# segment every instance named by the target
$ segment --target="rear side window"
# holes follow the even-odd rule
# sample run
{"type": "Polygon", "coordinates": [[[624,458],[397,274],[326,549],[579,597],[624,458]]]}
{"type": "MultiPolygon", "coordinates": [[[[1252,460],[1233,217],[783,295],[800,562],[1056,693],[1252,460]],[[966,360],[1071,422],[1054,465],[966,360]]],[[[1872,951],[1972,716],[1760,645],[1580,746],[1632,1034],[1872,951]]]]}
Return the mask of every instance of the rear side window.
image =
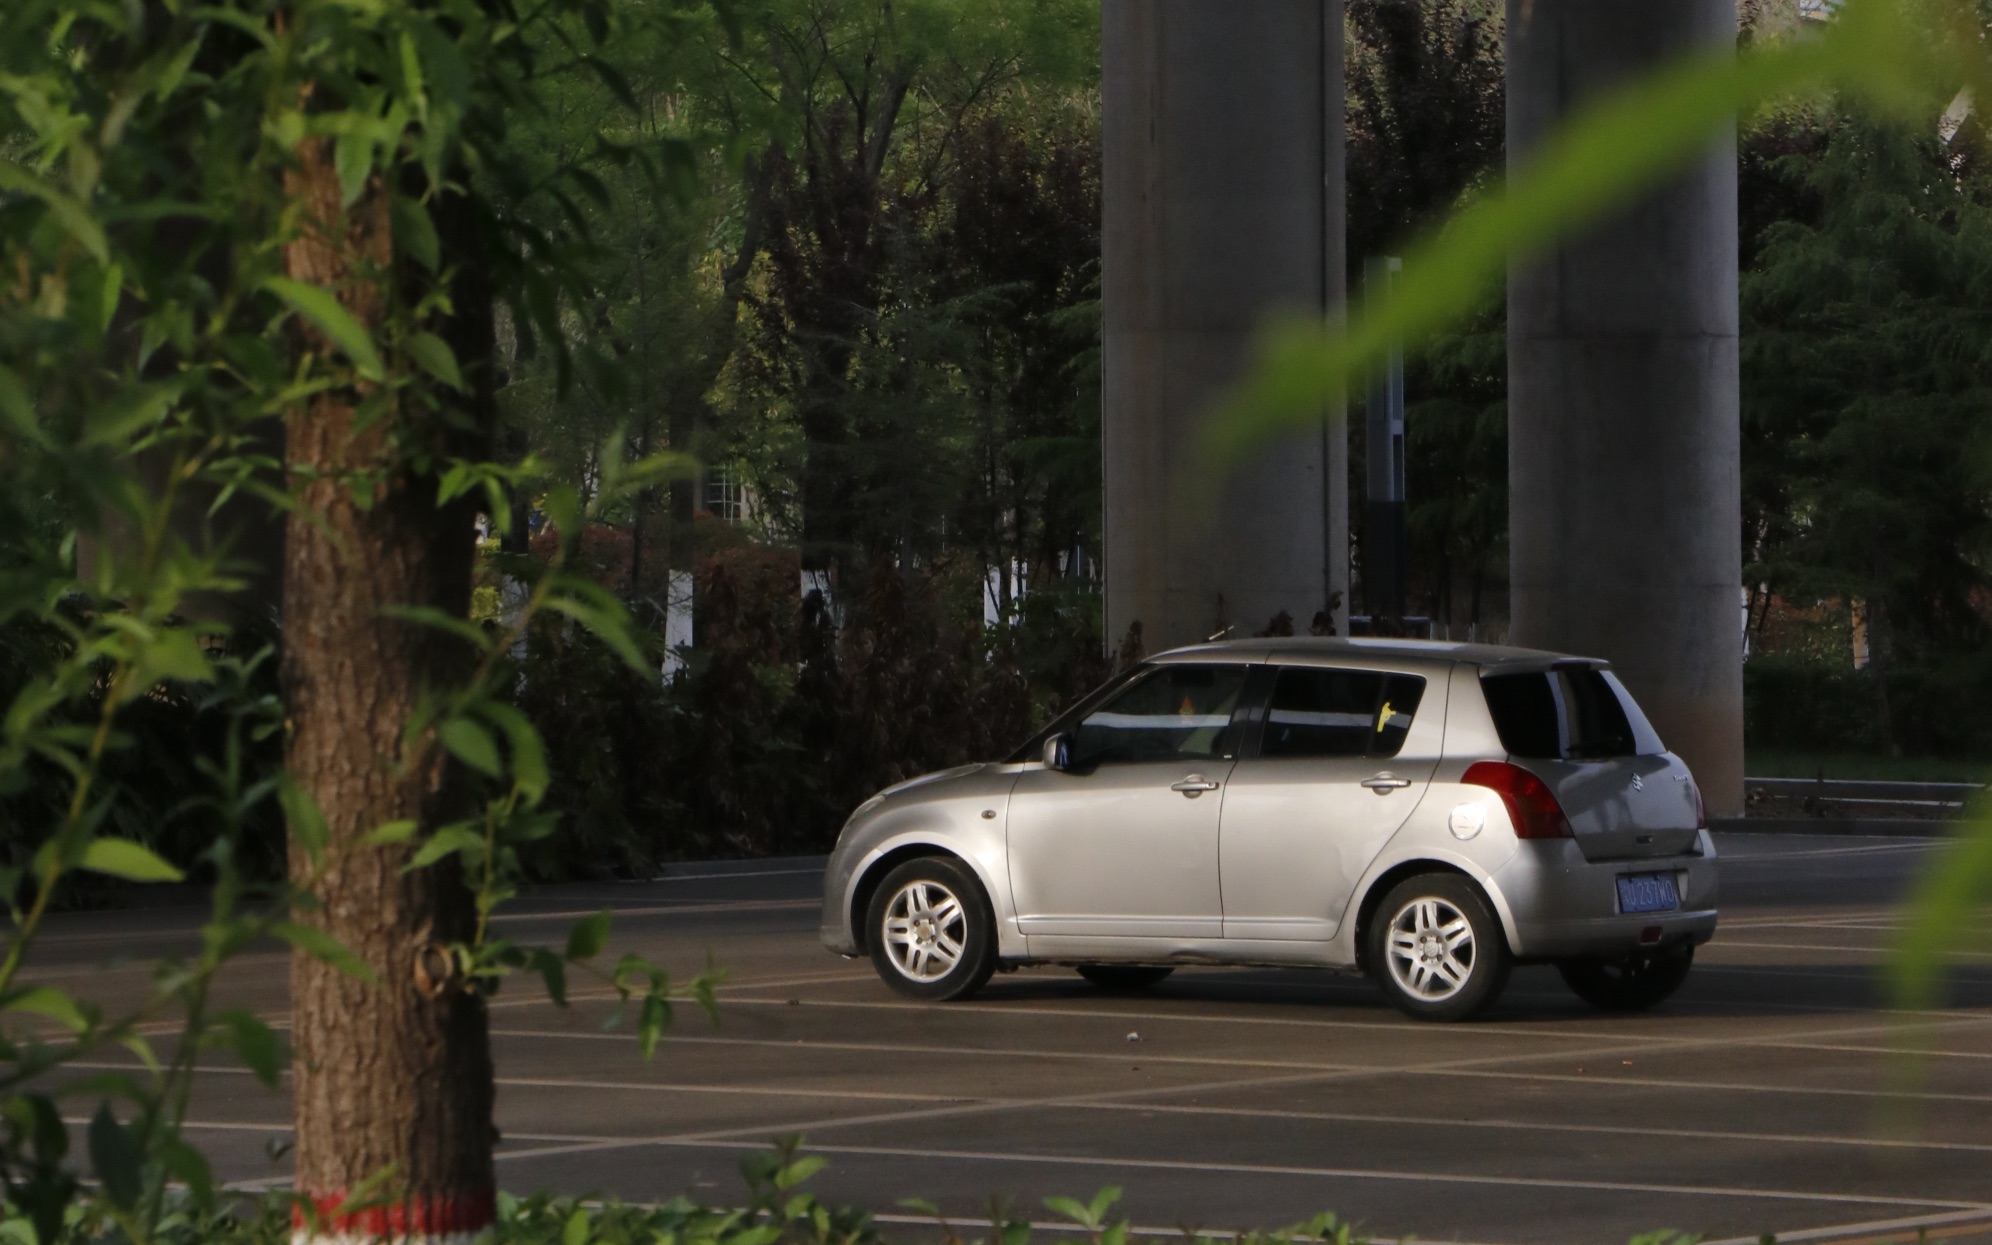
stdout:
{"type": "Polygon", "coordinates": [[[1304,667],[1283,667],[1275,680],[1260,748],[1262,757],[1390,757],[1400,751],[1422,697],[1426,681],[1420,677],[1364,671],[1304,667]]]}
{"type": "Polygon", "coordinates": [[[1582,667],[1541,672],[1487,675],[1480,681],[1503,747],[1514,756],[1539,759],[1594,759],[1633,756],[1639,752],[1638,737],[1611,680],[1600,670],[1582,667]]]}
{"type": "Polygon", "coordinates": [[[1170,665],[1159,666],[1153,673],[1114,696],[1080,721],[1071,744],[1070,761],[1074,768],[1153,761],[1191,761],[1214,758],[1229,754],[1232,716],[1244,684],[1245,666],[1170,665]]]}

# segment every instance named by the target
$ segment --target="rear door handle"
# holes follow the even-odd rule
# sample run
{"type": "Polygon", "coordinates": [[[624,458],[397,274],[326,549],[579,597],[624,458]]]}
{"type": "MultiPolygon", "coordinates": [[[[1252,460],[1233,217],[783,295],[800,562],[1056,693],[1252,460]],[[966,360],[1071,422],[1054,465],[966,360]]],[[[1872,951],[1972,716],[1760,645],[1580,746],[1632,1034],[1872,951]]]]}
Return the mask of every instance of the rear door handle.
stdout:
{"type": "Polygon", "coordinates": [[[1171,785],[1171,790],[1182,793],[1189,798],[1196,798],[1204,792],[1216,790],[1220,784],[1199,774],[1192,774],[1171,785]]]}
{"type": "Polygon", "coordinates": [[[1383,772],[1362,781],[1360,785],[1375,792],[1379,795],[1386,795],[1396,789],[1408,788],[1412,783],[1411,779],[1395,776],[1387,772],[1383,772]]]}

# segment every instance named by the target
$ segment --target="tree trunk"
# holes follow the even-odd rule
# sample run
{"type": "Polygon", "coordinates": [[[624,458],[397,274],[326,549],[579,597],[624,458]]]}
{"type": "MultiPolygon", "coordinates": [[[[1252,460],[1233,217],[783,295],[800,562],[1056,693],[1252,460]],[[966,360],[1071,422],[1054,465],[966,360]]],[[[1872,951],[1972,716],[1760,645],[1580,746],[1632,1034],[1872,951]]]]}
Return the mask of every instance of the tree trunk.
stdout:
{"type": "MultiPolygon", "coordinates": [[[[426,604],[463,617],[468,603],[475,535],[462,508],[438,511],[434,475],[413,472],[398,458],[397,443],[435,444],[445,434],[400,410],[355,431],[355,406],[366,394],[333,389],[287,415],[287,462],[301,502],[287,524],[283,664],[290,718],[288,769],[324,815],[330,843],[320,866],[293,850],[291,876],[323,904],[299,918],[320,925],[366,962],[378,979],[363,983],[301,953],[292,964],[297,1188],[318,1213],[299,1208],[295,1241],[464,1240],[494,1219],[492,1075],[486,1012],[481,997],[453,985],[443,947],[473,932],[471,897],[454,869],[405,870],[408,848],[369,846],[364,838],[381,823],[406,818],[434,827],[448,798],[440,759],[411,763],[401,738],[424,682],[463,670],[463,654],[435,631],[385,617],[388,607],[426,604]],[[356,499],[362,471],[376,479],[371,506],[356,499]]],[[[312,138],[285,179],[285,194],[306,225],[285,251],[288,275],[332,291],[364,326],[378,328],[387,313],[393,251],[386,188],[377,181],[343,213],[330,145],[312,138]]],[[[451,331],[490,341],[489,303],[470,298],[451,331]]],[[[489,367],[477,367],[481,397],[488,397],[489,367]]],[[[460,242],[461,233],[439,218],[441,236],[460,242]]],[[[480,361],[458,349],[467,374],[480,361]]]]}

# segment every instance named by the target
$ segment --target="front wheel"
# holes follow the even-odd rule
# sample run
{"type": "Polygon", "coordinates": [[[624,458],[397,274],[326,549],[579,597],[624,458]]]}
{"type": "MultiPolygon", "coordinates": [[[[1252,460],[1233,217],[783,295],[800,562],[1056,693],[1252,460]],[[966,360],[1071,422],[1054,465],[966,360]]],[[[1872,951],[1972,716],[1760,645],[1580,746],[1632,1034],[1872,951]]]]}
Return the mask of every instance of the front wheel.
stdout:
{"type": "Polygon", "coordinates": [[[1464,1020],[1482,1011],[1497,998],[1505,986],[1512,963],[1500,926],[1476,888],[1465,877],[1449,874],[1427,874],[1405,880],[1392,888],[1376,911],[1367,938],[1367,964],[1393,1005],[1414,1018],[1442,1022],[1464,1020]]]}
{"type": "Polygon", "coordinates": [[[986,983],[996,966],[995,927],[989,903],[975,876],[957,860],[930,856],[906,862],[891,870],[873,895],[867,914],[868,943],[876,971],[887,986],[906,996],[927,1001],[945,1001],[969,997],[986,983]]]}
{"type": "Polygon", "coordinates": [[[1692,967],[1693,947],[1654,953],[1636,954],[1613,960],[1566,961],[1558,965],[1559,972],[1570,989],[1586,1002],[1604,1011],[1628,1012],[1649,1009],[1671,997],[1686,980],[1692,967]]]}

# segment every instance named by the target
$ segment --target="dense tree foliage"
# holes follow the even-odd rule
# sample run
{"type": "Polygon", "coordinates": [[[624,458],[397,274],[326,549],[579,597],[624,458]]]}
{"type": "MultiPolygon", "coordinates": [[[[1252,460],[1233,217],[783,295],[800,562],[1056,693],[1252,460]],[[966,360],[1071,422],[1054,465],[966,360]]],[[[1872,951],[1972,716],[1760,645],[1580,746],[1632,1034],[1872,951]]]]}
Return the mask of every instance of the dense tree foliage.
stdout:
{"type": "MultiPolygon", "coordinates": [[[[1992,554],[1992,425],[1992,318],[1983,300],[1992,272],[1992,185],[1985,180],[1980,126],[1968,122],[1946,137],[1933,122],[1921,135],[1824,103],[1773,119],[1751,136],[1752,188],[1784,211],[1759,211],[1745,282],[1746,553],[1751,578],[1789,602],[1837,601],[1838,664],[1852,665],[1851,616],[1861,612],[1871,700],[1827,715],[1841,744],[1970,752],[1986,738],[1992,716],[1977,708],[1992,674],[1982,655],[1992,630],[1987,557],[1992,554]]],[[[1753,619],[1761,630],[1770,614],[1767,601],[1753,619]]]]}

